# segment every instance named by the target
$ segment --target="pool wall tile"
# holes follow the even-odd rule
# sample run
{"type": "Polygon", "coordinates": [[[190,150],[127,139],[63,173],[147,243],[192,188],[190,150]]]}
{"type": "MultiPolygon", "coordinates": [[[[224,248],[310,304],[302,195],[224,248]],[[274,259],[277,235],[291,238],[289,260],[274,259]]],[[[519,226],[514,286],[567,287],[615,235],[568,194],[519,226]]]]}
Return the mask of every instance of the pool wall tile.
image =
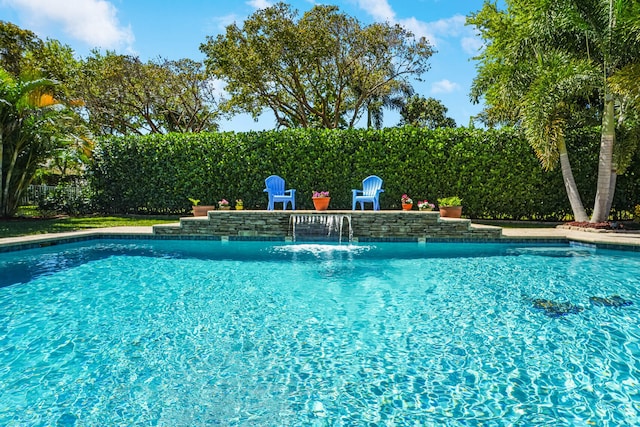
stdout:
{"type": "Polygon", "coordinates": [[[193,236],[207,235],[220,236],[228,236],[230,240],[243,238],[254,240],[265,238],[293,238],[294,234],[297,240],[311,237],[315,238],[319,235],[314,233],[323,220],[338,222],[344,226],[343,237],[349,236],[347,226],[351,228],[352,235],[358,239],[382,241],[416,241],[420,239],[444,238],[491,239],[501,238],[501,227],[477,225],[471,226],[470,219],[461,219],[441,218],[438,212],[404,211],[368,211],[364,210],[346,211],[257,211],[243,210],[241,211],[209,211],[207,217],[186,217],[181,219],[179,224],[153,226],[154,235],[193,236]]]}

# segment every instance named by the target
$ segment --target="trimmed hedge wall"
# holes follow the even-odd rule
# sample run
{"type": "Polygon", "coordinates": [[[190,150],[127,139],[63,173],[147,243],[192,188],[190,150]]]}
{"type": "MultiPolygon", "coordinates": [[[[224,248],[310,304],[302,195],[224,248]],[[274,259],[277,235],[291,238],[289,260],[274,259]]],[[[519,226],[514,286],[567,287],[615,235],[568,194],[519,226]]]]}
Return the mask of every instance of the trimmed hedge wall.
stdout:
{"type": "MultiPolygon", "coordinates": [[[[213,133],[130,136],[105,139],[96,148],[90,177],[98,206],[107,213],[187,213],[190,209],[189,197],[200,199],[202,204],[213,204],[224,197],[229,200],[244,199],[245,209],[266,209],[267,197],[263,191],[265,178],[273,173],[285,178],[287,187],[297,189],[297,209],[313,209],[311,194],[313,190],[331,191],[330,209],[351,209],[351,188],[361,188],[361,180],[372,174],[383,177],[385,191],[381,196],[381,209],[400,209],[400,195],[407,193],[416,201],[424,199],[434,202],[440,197],[456,195],[462,197],[465,216],[477,218],[524,219],[560,219],[571,213],[559,170],[544,172],[528,144],[513,129],[487,130],[462,128],[429,130],[421,128],[406,127],[377,130],[313,130],[307,129],[238,133],[213,133]]],[[[599,136],[597,128],[567,136],[575,176],[586,207],[592,206],[595,190],[599,136]]],[[[628,211],[638,202],[637,161],[634,168],[628,171],[628,176],[619,177],[614,210],[628,211]]]]}

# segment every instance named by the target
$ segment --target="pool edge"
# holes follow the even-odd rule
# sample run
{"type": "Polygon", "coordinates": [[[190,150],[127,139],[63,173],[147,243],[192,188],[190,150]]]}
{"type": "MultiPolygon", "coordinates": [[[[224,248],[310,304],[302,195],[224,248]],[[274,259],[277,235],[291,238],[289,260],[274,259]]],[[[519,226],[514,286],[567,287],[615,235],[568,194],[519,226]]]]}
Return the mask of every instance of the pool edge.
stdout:
{"type": "MultiPolygon", "coordinates": [[[[573,230],[566,230],[553,228],[537,229],[513,229],[503,229],[503,235],[499,238],[457,238],[453,237],[441,238],[436,237],[423,239],[413,237],[401,238],[360,238],[358,242],[378,242],[429,243],[535,243],[544,244],[553,243],[580,244],[591,245],[599,249],[620,250],[640,252],[640,235],[623,235],[590,233],[573,230]]],[[[0,239],[0,253],[17,251],[69,243],[101,239],[167,240],[206,240],[213,241],[217,240],[242,241],[285,241],[285,237],[216,236],[198,235],[165,235],[153,234],[153,227],[113,227],[52,234],[46,234],[7,238],[0,239]]]]}

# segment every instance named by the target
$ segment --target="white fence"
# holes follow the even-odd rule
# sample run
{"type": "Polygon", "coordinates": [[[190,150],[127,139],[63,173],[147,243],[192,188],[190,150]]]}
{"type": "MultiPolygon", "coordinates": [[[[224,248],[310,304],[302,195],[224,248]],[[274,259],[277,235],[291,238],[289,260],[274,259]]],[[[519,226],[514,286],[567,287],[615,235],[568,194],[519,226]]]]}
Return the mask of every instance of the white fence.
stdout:
{"type": "MultiPolygon", "coordinates": [[[[21,200],[20,205],[24,206],[27,205],[33,205],[37,204],[39,199],[44,196],[57,189],[58,187],[54,186],[42,185],[30,185],[21,200]]],[[[75,197],[79,196],[82,190],[82,186],[65,186],[64,189],[68,197],[75,197]]]]}

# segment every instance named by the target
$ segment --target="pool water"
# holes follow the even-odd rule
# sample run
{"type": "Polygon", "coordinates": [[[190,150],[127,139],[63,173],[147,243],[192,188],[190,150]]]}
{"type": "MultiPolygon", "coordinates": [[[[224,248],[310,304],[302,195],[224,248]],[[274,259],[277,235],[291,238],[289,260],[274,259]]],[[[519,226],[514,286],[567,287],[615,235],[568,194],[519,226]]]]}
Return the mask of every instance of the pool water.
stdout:
{"type": "Polygon", "coordinates": [[[103,240],[0,254],[0,426],[443,426],[603,426],[640,425],[640,258],[637,253],[597,250],[583,247],[463,244],[370,243],[352,246],[243,242],[103,240]],[[610,306],[593,296],[626,303],[610,306]],[[552,310],[548,307],[569,307],[573,310],[552,310]]]}

